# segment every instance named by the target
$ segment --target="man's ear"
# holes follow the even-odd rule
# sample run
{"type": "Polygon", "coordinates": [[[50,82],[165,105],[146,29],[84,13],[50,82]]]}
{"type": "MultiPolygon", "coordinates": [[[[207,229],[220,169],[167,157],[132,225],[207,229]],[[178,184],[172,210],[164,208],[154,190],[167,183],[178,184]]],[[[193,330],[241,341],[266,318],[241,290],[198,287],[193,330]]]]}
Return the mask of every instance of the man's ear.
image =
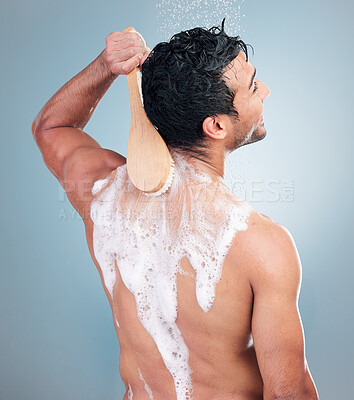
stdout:
{"type": "Polygon", "coordinates": [[[214,139],[224,139],[226,136],[226,122],[223,117],[224,116],[211,116],[204,119],[202,127],[205,134],[214,139]]]}

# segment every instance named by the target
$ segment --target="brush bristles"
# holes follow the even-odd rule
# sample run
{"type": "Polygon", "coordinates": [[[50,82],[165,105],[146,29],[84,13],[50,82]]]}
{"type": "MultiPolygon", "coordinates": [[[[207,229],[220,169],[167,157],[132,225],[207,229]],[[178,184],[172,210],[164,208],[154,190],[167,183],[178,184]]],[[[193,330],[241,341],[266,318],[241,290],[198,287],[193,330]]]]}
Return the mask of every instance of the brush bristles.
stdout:
{"type": "Polygon", "coordinates": [[[169,153],[170,163],[170,170],[167,178],[164,184],[157,192],[152,192],[150,193],[146,192],[142,192],[147,196],[158,196],[166,192],[170,187],[172,183],[174,177],[175,169],[175,164],[170,154],[169,153]]]}

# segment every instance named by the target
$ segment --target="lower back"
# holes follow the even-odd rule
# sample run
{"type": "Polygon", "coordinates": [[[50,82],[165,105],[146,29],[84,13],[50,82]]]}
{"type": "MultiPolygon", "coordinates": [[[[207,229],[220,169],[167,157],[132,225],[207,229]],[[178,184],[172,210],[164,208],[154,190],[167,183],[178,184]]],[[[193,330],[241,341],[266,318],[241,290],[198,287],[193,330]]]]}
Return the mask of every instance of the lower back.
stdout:
{"type": "MultiPolygon", "coordinates": [[[[215,299],[212,308],[206,313],[200,307],[196,298],[195,282],[193,269],[187,258],[181,260],[182,270],[177,279],[178,313],[176,323],[189,352],[188,362],[191,372],[192,396],[194,400],[218,399],[223,400],[262,400],[262,381],[258,367],[250,330],[253,298],[252,291],[248,282],[246,272],[236,266],[234,251],[231,250],[225,259],[221,280],[216,286],[215,299]]],[[[177,399],[174,381],[154,341],[137,317],[134,297],[130,291],[125,288],[123,282],[117,282],[117,304],[113,305],[119,315],[119,326],[117,332],[121,347],[120,372],[127,389],[135,397],[125,397],[135,399],[173,400],[177,399]]]]}

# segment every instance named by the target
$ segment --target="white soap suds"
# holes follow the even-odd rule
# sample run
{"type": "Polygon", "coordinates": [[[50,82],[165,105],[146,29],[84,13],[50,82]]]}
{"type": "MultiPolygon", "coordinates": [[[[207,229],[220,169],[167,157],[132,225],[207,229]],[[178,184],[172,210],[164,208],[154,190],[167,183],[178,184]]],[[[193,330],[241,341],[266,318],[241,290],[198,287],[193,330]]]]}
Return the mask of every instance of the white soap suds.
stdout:
{"type": "Polygon", "coordinates": [[[101,179],[95,182],[92,189],[92,194],[94,195],[100,191],[108,182],[109,178],[108,177],[104,179],[101,179]]]}
{"type": "Polygon", "coordinates": [[[140,369],[138,367],[139,377],[142,381],[143,381],[145,389],[148,394],[150,400],[154,400],[152,392],[150,388],[147,384],[141,373],[140,369]]]}
{"type": "Polygon", "coordinates": [[[252,210],[250,206],[236,197],[228,188],[221,177],[213,178],[192,164],[183,156],[175,152],[170,152],[175,164],[175,175],[170,189],[165,193],[156,197],[148,197],[134,187],[127,175],[126,164],[117,168],[116,174],[109,185],[94,199],[91,205],[91,217],[94,223],[93,236],[93,244],[95,256],[101,268],[107,290],[113,300],[113,288],[116,281],[116,266],[125,285],[133,294],[136,300],[137,314],[142,324],[155,342],[165,364],[174,379],[177,400],[191,400],[193,390],[191,378],[192,371],[189,365],[189,352],[176,322],[177,314],[177,275],[180,271],[180,260],[184,257],[188,258],[195,272],[196,296],[200,307],[207,313],[212,306],[215,296],[215,287],[221,277],[223,263],[236,233],[247,229],[247,220],[252,210]]]}
{"type": "Polygon", "coordinates": [[[128,384],[128,400],[132,400],[133,398],[133,392],[131,388],[130,384],[128,384]]]}

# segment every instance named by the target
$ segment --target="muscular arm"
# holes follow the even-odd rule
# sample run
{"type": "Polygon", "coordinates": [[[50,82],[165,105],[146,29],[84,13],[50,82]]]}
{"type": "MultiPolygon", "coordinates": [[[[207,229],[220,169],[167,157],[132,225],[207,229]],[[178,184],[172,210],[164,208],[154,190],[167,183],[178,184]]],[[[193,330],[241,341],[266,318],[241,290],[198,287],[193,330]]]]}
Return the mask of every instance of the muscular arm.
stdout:
{"type": "Polygon", "coordinates": [[[99,102],[110,86],[119,75],[128,73],[140,63],[142,64],[147,55],[147,49],[143,49],[137,34],[132,32],[113,32],[106,39],[106,47],[97,58],[56,92],[43,107],[33,122],[32,127],[32,134],[42,154],[45,164],[56,177],[67,192],[70,201],[77,210],[84,199],[89,200],[90,186],[97,179],[105,177],[115,168],[125,162],[125,158],[112,150],[102,149],[98,142],[83,131],[99,102]]]}
{"type": "Polygon", "coordinates": [[[304,334],[298,307],[298,299],[301,283],[301,263],[293,239],[287,230],[274,222],[267,222],[258,229],[253,239],[258,243],[256,253],[256,267],[250,281],[254,295],[254,303],[252,319],[252,334],[257,358],[264,385],[264,400],[318,400],[318,395],[306,362],[305,351],[304,334]]]}

